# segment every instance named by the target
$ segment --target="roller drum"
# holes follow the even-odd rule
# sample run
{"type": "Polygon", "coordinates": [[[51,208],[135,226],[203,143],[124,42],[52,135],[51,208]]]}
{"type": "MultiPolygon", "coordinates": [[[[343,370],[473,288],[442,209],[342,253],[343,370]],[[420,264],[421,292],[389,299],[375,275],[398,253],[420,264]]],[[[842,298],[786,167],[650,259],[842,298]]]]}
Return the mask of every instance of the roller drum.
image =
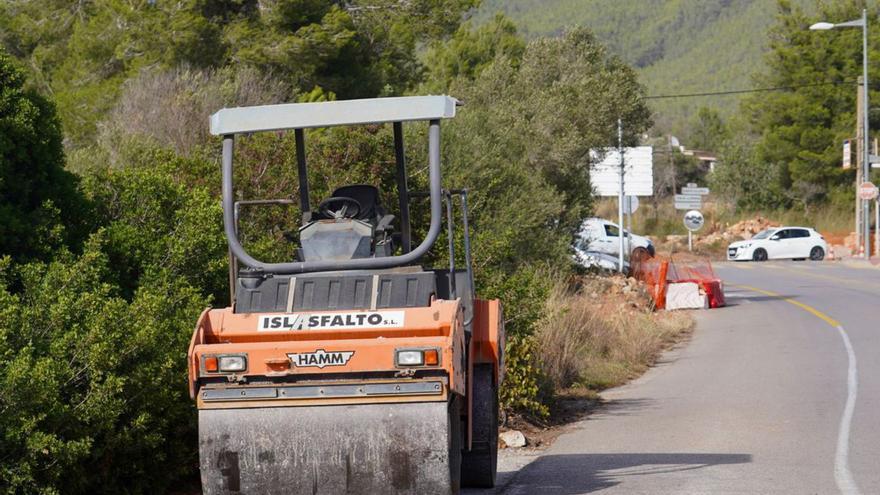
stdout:
{"type": "Polygon", "coordinates": [[[216,409],[199,410],[199,436],[201,481],[205,494],[442,494],[458,494],[460,455],[460,427],[458,411],[447,402],[216,409]]]}

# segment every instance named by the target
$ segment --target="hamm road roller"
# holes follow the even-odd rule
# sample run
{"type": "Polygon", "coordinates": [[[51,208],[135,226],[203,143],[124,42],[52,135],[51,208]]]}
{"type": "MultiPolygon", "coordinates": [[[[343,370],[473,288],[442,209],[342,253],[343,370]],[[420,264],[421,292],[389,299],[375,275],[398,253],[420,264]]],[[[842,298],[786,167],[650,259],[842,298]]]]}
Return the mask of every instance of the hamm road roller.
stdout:
{"type": "Polygon", "coordinates": [[[466,190],[444,189],[441,182],[441,120],[454,118],[458,101],[448,96],[422,96],[260,106],[223,109],[210,117],[211,134],[222,136],[222,199],[224,228],[230,255],[231,307],[205,310],[197,322],[188,353],[189,387],[198,409],[200,466],[203,491],[208,494],[455,494],[461,485],[491,487],[495,482],[498,420],[498,388],[503,376],[504,329],[499,301],[478,299],[474,294],[466,190]],[[315,205],[310,197],[305,140],[310,129],[357,125],[391,125],[396,167],[397,205],[382,205],[379,188],[368,184],[343,185],[315,205]],[[234,189],[234,143],[239,134],[294,131],[298,197],[237,199],[234,189]],[[238,236],[238,212],[243,206],[288,205],[301,209],[293,261],[264,263],[247,252],[238,236]],[[403,126],[427,123],[428,191],[409,191],[403,126]],[[449,266],[427,267],[420,264],[441,236],[445,224],[449,266]],[[431,223],[414,228],[410,223],[410,206],[413,201],[428,202],[431,223]]]}

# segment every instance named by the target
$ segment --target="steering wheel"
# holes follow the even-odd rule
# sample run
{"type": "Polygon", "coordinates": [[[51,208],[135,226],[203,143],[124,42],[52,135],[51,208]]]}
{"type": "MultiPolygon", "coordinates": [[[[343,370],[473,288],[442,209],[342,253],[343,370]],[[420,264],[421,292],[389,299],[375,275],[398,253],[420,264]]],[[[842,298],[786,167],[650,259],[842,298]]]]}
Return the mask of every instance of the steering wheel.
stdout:
{"type": "Polygon", "coordinates": [[[341,196],[324,199],[319,205],[318,210],[319,214],[325,218],[332,218],[336,219],[349,218],[356,218],[362,208],[359,202],[353,198],[341,196]]]}

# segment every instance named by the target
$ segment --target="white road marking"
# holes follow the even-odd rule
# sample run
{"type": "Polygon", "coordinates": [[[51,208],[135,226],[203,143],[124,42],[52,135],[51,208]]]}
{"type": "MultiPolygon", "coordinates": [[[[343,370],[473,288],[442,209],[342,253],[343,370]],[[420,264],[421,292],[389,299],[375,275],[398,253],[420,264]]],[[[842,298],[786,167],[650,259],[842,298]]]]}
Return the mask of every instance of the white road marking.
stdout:
{"type": "Polygon", "coordinates": [[[835,460],[835,480],[840,491],[845,495],[859,495],[860,491],[849,468],[848,459],[851,426],[857,394],[858,381],[856,357],[851,343],[847,333],[842,326],[838,325],[837,329],[842,339],[847,352],[848,360],[847,385],[847,397],[839,428],[835,460]]]}
{"type": "Polygon", "coordinates": [[[834,465],[834,475],[836,484],[843,495],[860,495],[860,491],[849,468],[848,458],[851,427],[857,395],[858,381],[856,356],[848,335],[841,324],[826,314],[808,305],[790,298],[784,297],[777,293],[749,286],[742,285],[738,287],[778,298],[793,305],[797,306],[824,321],[837,330],[843,341],[848,356],[847,385],[847,397],[839,426],[834,465]]]}

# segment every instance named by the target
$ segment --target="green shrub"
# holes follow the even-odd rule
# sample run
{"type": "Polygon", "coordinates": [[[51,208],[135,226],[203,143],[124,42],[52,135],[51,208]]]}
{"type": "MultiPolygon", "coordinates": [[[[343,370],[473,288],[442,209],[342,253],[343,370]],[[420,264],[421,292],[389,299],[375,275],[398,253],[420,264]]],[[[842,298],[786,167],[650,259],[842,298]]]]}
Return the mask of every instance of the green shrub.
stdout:
{"type": "Polygon", "coordinates": [[[6,285],[0,289],[0,432],[0,483],[10,493],[156,493],[165,490],[179,477],[190,475],[195,466],[195,415],[186,390],[185,354],[194,319],[208,302],[198,291],[174,276],[158,276],[138,289],[130,301],[120,297],[121,289],[111,281],[110,258],[103,252],[107,245],[106,235],[97,234],[88,241],[81,256],[61,252],[55,262],[25,264],[14,274],[6,273],[6,279],[17,278],[24,289],[13,294],[6,285]]]}
{"type": "Polygon", "coordinates": [[[0,255],[7,254],[19,261],[49,258],[54,249],[80,239],[83,233],[81,228],[85,215],[85,205],[77,190],[75,177],[64,169],[61,128],[52,103],[33,92],[26,90],[24,74],[0,48],[0,255]]]}

